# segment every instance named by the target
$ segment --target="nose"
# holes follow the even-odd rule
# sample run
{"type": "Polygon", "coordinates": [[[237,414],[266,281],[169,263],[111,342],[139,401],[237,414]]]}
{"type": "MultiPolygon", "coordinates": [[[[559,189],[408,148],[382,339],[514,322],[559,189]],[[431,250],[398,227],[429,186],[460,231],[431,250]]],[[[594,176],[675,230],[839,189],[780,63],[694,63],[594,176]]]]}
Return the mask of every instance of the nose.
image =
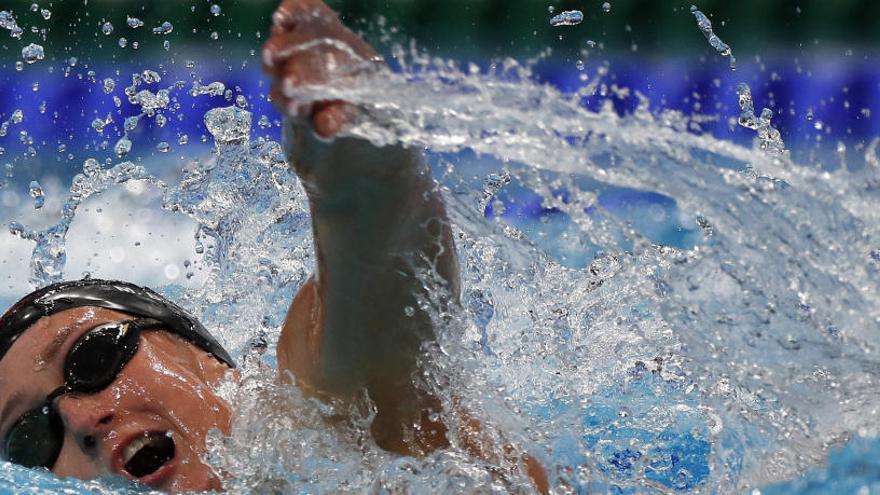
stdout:
{"type": "Polygon", "coordinates": [[[104,394],[85,396],[73,395],[69,394],[63,396],[56,400],[55,405],[67,431],[76,441],[81,450],[86,453],[91,453],[95,450],[98,440],[111,428],[115,415],[115,409],[112,402],[100,396],[104,394]]]}

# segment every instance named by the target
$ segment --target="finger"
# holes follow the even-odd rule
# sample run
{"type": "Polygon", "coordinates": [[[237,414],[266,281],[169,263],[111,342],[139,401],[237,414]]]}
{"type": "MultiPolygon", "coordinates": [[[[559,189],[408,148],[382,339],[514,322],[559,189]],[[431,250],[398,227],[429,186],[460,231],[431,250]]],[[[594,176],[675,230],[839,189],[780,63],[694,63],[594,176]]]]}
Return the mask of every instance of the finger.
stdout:
{"type": "Polygon", "coordinates": [[[353,109],[351,105],[342,101],[333,101],[331,102],[323,102],[315,105],[312,118],[313,127],[316,133],[321,137],[329,139],[337,135],[353,118],[353,109]]]}
{"type": "Polygon", "coordinates": [[[319,0],[287,0],[282,2],[273,14],[272,19],[273,29],[282,32],[291,30],[300,22],[309,18],[317,19],[322,18],[337,20],[336,14],[323,2],[319,0]]]}

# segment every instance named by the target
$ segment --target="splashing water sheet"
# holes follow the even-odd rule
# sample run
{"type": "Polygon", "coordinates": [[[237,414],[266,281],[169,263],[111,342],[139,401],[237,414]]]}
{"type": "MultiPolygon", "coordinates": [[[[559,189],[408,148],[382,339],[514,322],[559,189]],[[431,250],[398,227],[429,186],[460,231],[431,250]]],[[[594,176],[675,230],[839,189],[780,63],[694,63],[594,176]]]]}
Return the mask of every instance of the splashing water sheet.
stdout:
{"type": "MultiPolygon", "coordinates": [[[[547,57],[521,62],[509,57],[483,66],[435,57],[412,44],[382,45],[394,70],[360,75],[350,84],[298,88],[300,101],[347,100],[370,116],[345,132],[378,144],[400,143],[424,150],[447,202],[462,271],[462,305],[450,314],[437,315],[438,343],[424,350],[424,373],[416,379],[446,404],[444,419],[453,433],[468,426],[448,410],[466,409],[481,419],[498,452],[476,459],[460,444],[420,459],[390,455],[371,441],[369,408],[320,401],[276,380],[274,348],[289,302],[315,266],[307,199],[279,144],[281,118],[268,108],[266,84],[243,87],[237,72],[258,70],[259,55],[225,55],[223,76],[201,68],[208,56],[175,51],[184,21],[148,18],[133,10],[110,17],[91,15],[87,40],[119,54],[110,70],[96,70],[85,53],[63,53],[48,40],[40,46],[14,36],[20,26],[55,19],[51,14],[0,11],[0,26],[10,31],[6,71],[25,78],[34,67],[52,84],[86,86],[88,95],[74,113],[54,100],[42,112],[2,113],[0,198],[10,234],[3,237],[5,298],[12,299],[33,287],[86,274],[150,284],[193,312],[242,362],[240,383],[225,383],[219,392],[236,407],[232,435],[210,434],[206,461],[222,476],[230,493],[530,493],[534,489],[526,477],[508,474],[504,444],[526,450],[545,466],[555,493],[794,493],[819,485],[818,493],[878,486],[877,477],[857,468],[880,454],[880,356],[880,167],[876,140],[860,148],[862,166],[830,168],[794,159],[768,109],[757,115],[748,83],[727,88],[733,111],[726,115],[755,141],[744,145],[700,129],[701,118],[659,108],[639,93],[613,86],[604,68],[573,92],[543,83],[536,72],[547,57]],[[39,121],[82,130],[85,143],[28,138],[39,121]],[[169,44],[162,58],[134,67],[122,63],[136,52],[120,35],[144,43],[169,44]],[[631,111],[615,109],[614,98],[631,102],[631,111]],[[254,342],[269,342],[265,354],[254,353],[254,342]]],[[[115,479],[73,481],[3,463],[0,467],[0,492],[132,493],[144,490],[115,479]]],[[[714,34],[708,17],[694,7],[691,11],[709,43],[735,67],[731,49],[714,34]]],[[[548,22],[539,9],[540,24],[582,28],[583,12],[561,12],[548,22]]],[[[225,20],[227,5],[204,4],[192,15],[225,20]]],[[[224,31],[207,28],[204,43],[221,43],[224,31]]]]}

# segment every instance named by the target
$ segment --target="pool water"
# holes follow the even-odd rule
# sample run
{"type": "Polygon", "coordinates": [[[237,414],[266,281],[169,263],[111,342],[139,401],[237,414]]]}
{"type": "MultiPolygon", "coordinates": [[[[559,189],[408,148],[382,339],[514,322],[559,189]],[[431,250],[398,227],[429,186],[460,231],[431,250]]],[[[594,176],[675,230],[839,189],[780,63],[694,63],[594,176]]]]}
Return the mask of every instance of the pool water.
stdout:
{"type": "MultiPolygon", "coordinates": [[[[876,491],[880,322],[880,168],[874,139],[828,154],[792,136],[784,153],[762,147],[751,129],[727,139],[699,116],[664,109],[644,95],[615,84],[600,66],[578,90],[542,83],[545,59],[528,62],[507,59],[481,65],[439,59],[418,49],[394,46],[391,72],[371,75],[353,87],[304,89],[302,98],[344,98],[364,106],[384,125],[359,125],[348,132],[379,144],[400,143],[423,148],[447,200],[462,269],[463,294],[461,310],[437,315],[438,345],[426,347],[420,385],[481,418],[496,445],[513,444],[540,459],[559,493],[869,493],[876,491]]],[[[100,76],[93,79],[94,114],[114,113],[113,124],[75,157],[93,156],[76,177],[45,188],[45,207],[21,206],[11,230],[34,246],[28,275],[34,285],[80,276],[70,264],[105,278],[159,256],[162,277],[150,283],[195,313],[243,362],[243,380],[220,391],[237,409],[232,436],[212,435],[207,462],[226,474],[231,492],[530,492],[527,478],[494,474],[510,467],[499,450],[495,463],[469,457],[459,445],[422,459],[398,458],[380,450],[369,440],[369,407],[323,403],[274,382],[274,353],[251,354],[253,339],[276,340],[288,303],[314,265],[306,198],[277,141],[279,123],[266,115],[265,88],[209,89],[227,75],[178,84],[183,68],[170,62],[158,81],[140,68],[127,93],[128,73],[108,93],[100,76]],[[100,252],[73,256],[79,242],[107,234],[127,241],[115,266],[100,252]],[[353,419],[336,428],[326,428],[326,419],[343,411],[353,419]],[[168,240],[164,251],[139,255],[138,248],[162,244],[152,234],[168,240]],[[124,237],[149,222],[120,212],[153,219],[140,239],[124,237]],[[113,96],[128,101],[116,111],[113,96]]],[[[0,489],[9,492],[122,493],[140,490],[117,480],[79,482],[2,464],[0,489]]],[[[741,116],[734,88],[724,78],[720,91],[733,99],[724,120],[741,116]]],[[[40,172],[69,166],[64,150],[40,172]]],[[[444,419],[454,431],[463,426],[448,406],[444,419]]],[[[5,187],[12,189],[22,172],[18,166],[5,187]]]]}

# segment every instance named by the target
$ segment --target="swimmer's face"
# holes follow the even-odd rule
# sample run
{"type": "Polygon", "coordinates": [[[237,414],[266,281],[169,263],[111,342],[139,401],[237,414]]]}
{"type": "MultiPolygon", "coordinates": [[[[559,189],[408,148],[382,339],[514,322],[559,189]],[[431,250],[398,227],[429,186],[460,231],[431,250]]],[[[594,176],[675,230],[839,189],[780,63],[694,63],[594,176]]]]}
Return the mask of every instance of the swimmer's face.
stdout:
{"type": "MultiPolygon", "coordinates": [[[[222,381],[228,368],[203,350],[168,332],[146,330],[141,333],[138,350],[110,385],[94,394],[65,394],[54,402],[63,424],[63,445],[52,470],[57,476],[89,479],[117,474],[160,489],[174,492],[220,488],[219,480],[201,460],[205,447],[206,434],[214,427],[228,434],[231,414],[228,405],[214,393],[213,386],[222,381]],[[150,451],[141,449],[151,449],[163,458],[172,457],[157,467],[146,461],[150,451]]],[[[0,446],[4,445],[9,428],[27,411],[40,405],[47,395],[62,385],[65,357],[79,337],[99,325],[132,319],[130,315],[106,309],[86,307],[63,311],[39,320],[15,342],[0,362],[0,446]]]]}

